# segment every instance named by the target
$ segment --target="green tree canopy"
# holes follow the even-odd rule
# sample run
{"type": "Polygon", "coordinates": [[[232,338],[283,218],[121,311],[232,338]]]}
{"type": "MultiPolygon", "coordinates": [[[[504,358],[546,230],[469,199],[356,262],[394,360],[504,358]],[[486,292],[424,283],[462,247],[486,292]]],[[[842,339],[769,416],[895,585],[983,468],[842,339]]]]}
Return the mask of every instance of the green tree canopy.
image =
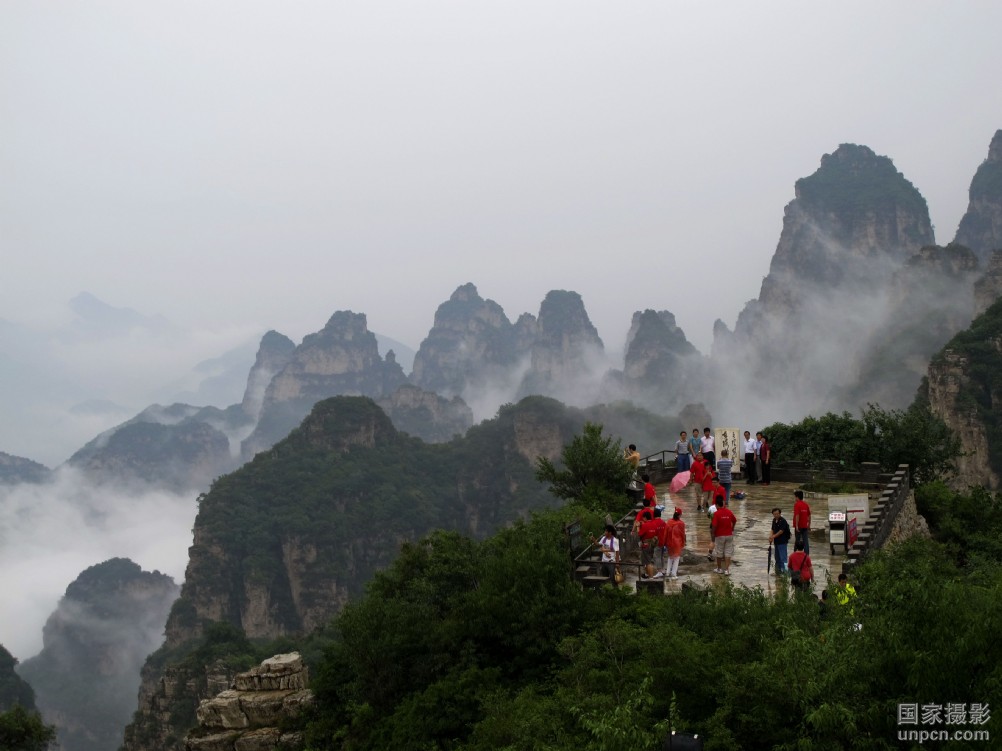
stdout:
{"type": "Polygon", "coordinates": [[[55,743],[56,731],[54,727],[45,725],[40,715],[34,712],[30,712],[19,705],[15,705],[9,711],[0,714],[0,751],[43,751],[50,748],[55,743]]]}
{"type": "Polygon", "coordinates": [[[859,418],[855,418],[848,412],[837,414],[829,412],[819,417],[809,416],[795,424],[776,423],[764,429],[772,447],[774,461],[800,460],[813,469],[820,469],[824,460],[838,460],[848,468],[855,468],[865,461],[878,462],[884,471],[893,471],[902,463],[910,465],[916,483],[923,483],[951,473],[960,449],[959,440],[940,419],[931,414],[927,402],[919,399],[906,410],[887,410],[870,403],[859,418]]]}
{"type": "Polygon", "coordinates": [[[537,460],[536,477],[538,481],[549,484],[549,491],[559,498],[575,501],[592,510],[616,508],[623,505],[624,490],[632,475],[632,468],[624,461],[620,442],[602,434],[603,428],[600,424],[586,422],[581,434],[574,437],[561,453],[562,470],[544,456],[537,460]]]}

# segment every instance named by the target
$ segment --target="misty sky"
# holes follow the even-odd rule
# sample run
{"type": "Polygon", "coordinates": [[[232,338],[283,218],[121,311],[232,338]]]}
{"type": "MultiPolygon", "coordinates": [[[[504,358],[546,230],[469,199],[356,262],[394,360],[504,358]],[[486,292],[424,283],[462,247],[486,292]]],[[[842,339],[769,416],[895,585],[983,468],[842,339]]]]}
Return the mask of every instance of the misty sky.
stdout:
{"type": "Polygon", "coordinates": [[[428,332],[436,306],[469,280],[512,317],[535,311],[548,289],[578,290],[608,347],[621,347],[634,309],[670,309],[696,346],[707,352],[715,317],[731,325],[766,273],[794,185],[842,142],[862,143],[889,157],[927,198],[939,242],[951,240],[966,205],[968,185],[1002,119],[1002,103],[994,84],[1002,64],[1002,4],[986,2],[955,3],[405,2],[122,2],[44,3],[9,0],[0,5],[0,318],[21,323],[57,320],[72,296],[85,289],[106,302],[216,333],[279,330],[298,341],[340,308],[367,313],[370,328],[416,347],[428,332]]]}

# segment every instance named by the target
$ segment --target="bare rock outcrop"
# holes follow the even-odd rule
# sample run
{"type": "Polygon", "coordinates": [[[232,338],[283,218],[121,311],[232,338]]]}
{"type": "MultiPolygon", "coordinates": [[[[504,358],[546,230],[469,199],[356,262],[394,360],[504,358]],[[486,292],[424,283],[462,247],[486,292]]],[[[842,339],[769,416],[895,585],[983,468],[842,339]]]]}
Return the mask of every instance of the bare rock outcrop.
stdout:
{"type": "Polygon", "coordinates": [[[411,385],[404,385],[387,397],[377,400],[377,404],[385,411],[397,429],[431,443],[446,442],[458,434],[463,434],[474,422],[473,412],[467,404],[458,396],[447,398],[411,385]]]}
{"type": "Polygon", "coordinates": [[[196,712],[198,726],[186,735],[183,747],[186,751],[275,751],[279,749],[290,751],[303,747],[302,734],[281,729],[295,722],[313,702],[312,692],[308,688],[308,673],[298,652],[273,656],[249,671],[237,674],[229,688],[212,697],[201,701],[196,712]]]}
{"type": "MultiPolygon", "coordinates": [[[[990,457],[989,430],[985,423],[983,410],[974,395],[979,394],[988,400],[988,411],[994,411],[1002,407],[1002,393],[997,393],[992,389],[984,389],[972,379],[971,355],[960,348],[948,346],[930,363],[928,375],[928,400],[932,413],[944,421],[961,442],[961,451],[956,460],[957,474],[950,484],[960,491],[972,485],[982,485],[994,489],[1001,487],[999,473],[991,467],[990,457]]],[[[1002,338],[995,338],[989,343],[997,356],[1002,360],[1002,338]]]]}

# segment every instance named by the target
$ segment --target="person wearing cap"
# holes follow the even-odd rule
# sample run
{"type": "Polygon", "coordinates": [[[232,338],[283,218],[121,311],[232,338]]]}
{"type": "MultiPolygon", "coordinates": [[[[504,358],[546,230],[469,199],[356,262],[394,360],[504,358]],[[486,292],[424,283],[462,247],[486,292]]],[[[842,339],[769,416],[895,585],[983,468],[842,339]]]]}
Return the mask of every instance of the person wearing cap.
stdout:
{"type": "Polygon", "coordinates": [[[667,550],[668,564],[666,570],[666,577],[675,581],[678,577],[678,567],[682,552],[686,544],[686,536],[685,523],[681,520],[682,510],[676,506],[671,520],[666,523],[664,532],[663,547],[667,550]]]}

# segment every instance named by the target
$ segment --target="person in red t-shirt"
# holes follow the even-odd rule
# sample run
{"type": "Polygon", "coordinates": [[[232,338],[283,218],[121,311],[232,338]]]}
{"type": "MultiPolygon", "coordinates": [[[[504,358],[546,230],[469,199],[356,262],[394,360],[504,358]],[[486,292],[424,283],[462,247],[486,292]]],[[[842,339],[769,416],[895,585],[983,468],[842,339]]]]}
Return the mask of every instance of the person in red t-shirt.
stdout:
{"type": "Polygon", "coordinates": [[[633,534],[637,534],[641,525],[646,521],[648,521],[654,518],[654,506],[646,505],[637,512],[633,526],[631,530],[633,534]]]}
{"type": "Polygon", "coordinates": [[[644,491],[643,496],[645,505],[653,506],[656,502],[656,490],[654,485],[650,481],[650,476],[647,474],[643,474],[642,479],[644,482],[644,491]]]}
{"type": "Polygon", "coordinates": [[[802,543],[805,554],[809,555],[810,548],[809,537],[811,522],[811,509],[808,503],[804,499],[804,494],[802,490],[796,490],[794,493],[796,500],[793,507],[793,525],[795,536],[795,543],[798,542],[802,543]]]}
{"type": "Polygon", "coordinates": [[[804,551],[802,543],[798,540],[795,544],[795,551],[789,558],[787,571],[791,574],[793,585],[803,592],[813,592],[813,585],[814,575],[812,562],[808,554],[804,551]],[[799,577],[799,583],[796,581],[799,577]]]}
{"type": "Polygon", "coordinates": [[[736,518],[732,511],[726,506],[718,507],[711,521],[711,526],[714,538],[714,552],[717,564],[716,573],[721,573],[728,576],[730,575],[729,567],[734,550],[733,534],[736,523],[736,518]]]}
{"type": "Polygon", "coordinates": [[[714,478],[712,499],[713,503],[718,509],[727,505],[727,490],[723,485],[719,483],[719,478],[715,475],[714,478]]]}
{"type": "Polygon", "coordinates": [[[697,511],[702,511],[701,499],[702,483],[707,470],[707,466],[704,459],[701,454],[696,454],[693,459],[690,471],[690,483],[696,485],[697,511]]]}
{"type": "MultiPolygon", "coordinates": [[[[661,517],[661,508],[656,508],[652,519],[643,522],[640,527],[638,535],[641,547],[641,562],[650,577],[655,574],[648,568],[663,568],[654,564],[656,553],[661,550],[660,542],[666,523],[661,517]]],[[[658,575],[663,576],[659,569],[658,575]]]]}
{"type": "Polygon", "coordinates": [[[708,466],[702,480],[703,502],[704,506],[708,510],[711,504],[714,487],[717,477],[715,472],[711,469],[708,466]]]}
{"type": "Polygon", "coordinates": [[[681,509],[675,508],[672,519],[666,523],[663,546],[667,548],[668,566],[665,574],[671,579],[677,579],[678,567],[682,551],[686,544],[686,533],[685,524],[681,519],[681,509]]]}

